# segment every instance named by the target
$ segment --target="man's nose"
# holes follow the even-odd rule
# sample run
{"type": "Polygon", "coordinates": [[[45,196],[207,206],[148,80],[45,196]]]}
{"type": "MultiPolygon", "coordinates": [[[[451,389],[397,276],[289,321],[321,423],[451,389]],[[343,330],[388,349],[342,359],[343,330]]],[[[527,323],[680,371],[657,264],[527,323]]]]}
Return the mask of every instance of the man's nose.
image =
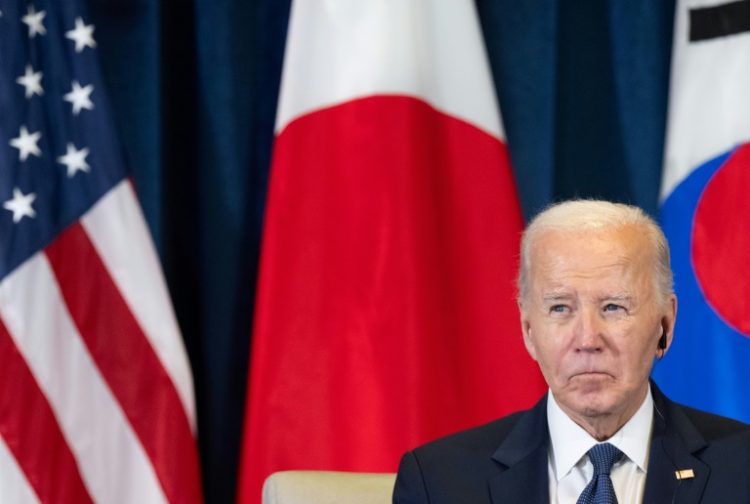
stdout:
{"type": "Polygon", "coordinates": [[[576,350],[583,352],[598,352],[602,351],[604,343],[604,322],[598,310],[593,308],[585,308],[580,311],[580,315],[576,337],[576,350]]]}

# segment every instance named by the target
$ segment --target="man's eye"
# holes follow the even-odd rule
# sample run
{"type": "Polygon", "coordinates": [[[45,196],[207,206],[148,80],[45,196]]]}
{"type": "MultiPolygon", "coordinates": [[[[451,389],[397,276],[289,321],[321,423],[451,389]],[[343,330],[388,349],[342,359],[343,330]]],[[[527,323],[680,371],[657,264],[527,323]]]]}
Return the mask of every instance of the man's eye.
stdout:
{"type": "Polygon", "coordinates": [[[621,305],[618,305],[613,303],[609,303],[604,306],[604,311],[607,312],[611,312],[618,311],[624,309],[621,305]]]}
{"type": "Polygon", "coordinates": [[[550,312],[553,313],[564,313],[567,309],[567,305],[558,304],[556,305],[552,305],[550,308],[550,312]]]}

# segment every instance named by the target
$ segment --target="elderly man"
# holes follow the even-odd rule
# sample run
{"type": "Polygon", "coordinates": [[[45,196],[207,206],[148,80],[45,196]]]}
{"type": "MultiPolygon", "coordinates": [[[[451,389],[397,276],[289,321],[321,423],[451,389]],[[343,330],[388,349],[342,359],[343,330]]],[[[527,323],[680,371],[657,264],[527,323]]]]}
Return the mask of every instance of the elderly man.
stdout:
{"type": "Polygon", "coordinates": [[[519,304],[524,344],[544,375],[550,390],[533,408],[436,441],[407,453],[401,461],[394,494],[394,504],[514,503],[750,503],[750,426],[672,403],[648,380],[654,362],[669,350],[678,306],[673,290],[668,247],[661,229],[638,208],[601,201],[569,201],[550,207],[534,219],[523,234],[519,280],[519,304]]]}

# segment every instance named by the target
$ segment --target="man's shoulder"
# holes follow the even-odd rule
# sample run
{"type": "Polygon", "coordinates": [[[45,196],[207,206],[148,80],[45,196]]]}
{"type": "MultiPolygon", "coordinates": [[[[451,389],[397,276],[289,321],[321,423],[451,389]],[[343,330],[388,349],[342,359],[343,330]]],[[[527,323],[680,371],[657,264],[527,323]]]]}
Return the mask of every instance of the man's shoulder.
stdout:
{"type": "Polygon", "coordinates": [[[745,423],[728,417],[722,416],[677,403],[672,403],[675,408],[679,409],[707,442],[711,443],[729,439],[739,438],[750,439],[750,424],[745,423]]]}
{"type": "Polygon", "coordinates": [[[498,464],[492,457],[499,447],[508,437],[525,413],[518,412],[488,423],[468,429],[440,438],[418,447],[406,453],[401,461],[394,491],[394,502],[399,503],[431,502],[436,503],[488,503],[487,482],[498,474],[498,464]]]}
{"type": "Polygon", "coordinates": [[[490,422],[454,433],[437,439],[414,449],[413,452],[420,458],[444,457],[450,455],[458,456],[464,454],[474,457],[478,455],[485,455],[489,458],[502,443],[524,414],[530,410],[523,410],[508,415],[490,422]]]}
{"type": "MultiPolygon", "coordinates": [[[[527,451],[536,449],[546,435],[546,402],[543,397],[532,409],[517,412],[487,423],[443,437],[423,445],[405,454],[400,465],[394,495],[394,502],[468,503],[488,503],[487,483],[502,474],[503,466],[508,466],[508,458],[524,457],[527,451]]],[[[546,462],[546,450],[543,458],[546,462]]]]}
{"type": "MultiPolygon", "coordinates": [[[[705,483],[705,489],[701,483],[702,502],[750,502],[750,425],[736,420],[672,402],[667,407],[668,414],[672,419],[670,436],[677,436],[680,441],[668,441],[665,445],[672,462],[685,467],[694,468],[696,476],[702,472],[705,483]]],[[[689,486],[681,491],[689,492],[689,486]]]]}

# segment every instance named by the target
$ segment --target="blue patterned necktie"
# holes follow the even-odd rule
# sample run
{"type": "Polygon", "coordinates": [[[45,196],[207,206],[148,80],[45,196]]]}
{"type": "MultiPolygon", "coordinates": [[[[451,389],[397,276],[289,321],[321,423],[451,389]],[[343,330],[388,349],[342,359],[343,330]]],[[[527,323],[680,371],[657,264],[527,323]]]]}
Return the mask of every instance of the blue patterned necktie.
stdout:
{"type": "Polygon", "coordinates": [[[610,476],[610,472],[613,464],[623,456],[622,452],[610,443],[602,443],[596,445],[588,451],[588,455],[594,467],[594,475],[577,500],[577,504],[617,504],[617,500],[610,476]]]}

